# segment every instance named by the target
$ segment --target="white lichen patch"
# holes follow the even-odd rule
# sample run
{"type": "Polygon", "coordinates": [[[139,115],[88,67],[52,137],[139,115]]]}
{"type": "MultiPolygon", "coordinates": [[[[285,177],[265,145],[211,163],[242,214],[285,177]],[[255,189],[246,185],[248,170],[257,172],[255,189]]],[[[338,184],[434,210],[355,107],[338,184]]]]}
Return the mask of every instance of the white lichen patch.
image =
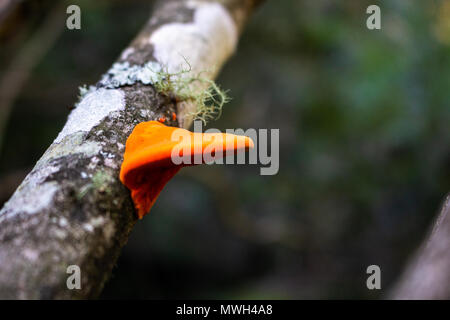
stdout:
{"type": "Polygon", "coordinates": [[[99,143],[91,141],[85,141],[85,142],[78,146],[74,146],[71,153],[73,154],[76,153],[81,153],[88,157],[97,154],[101,151],[101,147],[99,143]]]}
{"type": "Polygon", "coordinates": [[[187,3],[189,8],[194,10],[194,15],[192,23],[171,23],[163,25],[152,33],[148,41],[154,48],[154,56],[160,64],[166,67],[169,73],[176,73],[191,67],[194,75],[209,69],[212,78],[225,61],[234,51],[237,43],[238,35],[237,28],[232,18],[226,9],[221,4],[202,1],[191,1],[187,3]]]}
{"type": "Polygon", "coordinates": [[[112,67],[104,74],[100,82],[100,86],[107,88],[118,88],[125,85],[131,85],[140,82],[147,85],[150,84],[154,84],[159,78],[159,73],[163,71],[161,64],[153,61],[148,62],[143,66],[135,65],[131,65],[126,61],[119,63],[114,63],[112,67]]]}
{"type": "Polygon", "coordinates": [[[110,114],[125,109],[125,97],[123,92],[118,89],[110,89],[100,88],[86,94],[71,113],[66,124],[53,143],[59,143],[67,136],[77,132],[89,132],[93,127],[97,125],[106,117],[110,114]]]}
{"type": "Polygon", "coordinates": [[[149,117],[151,113],[150,110],[145,109],[141,109],[139,112],[141,117],[147,118],[149,117]]]}
{"type": "Polygon", "coordinates": [[[54,181],[41,184],[29,183],[28,184],[25,179],[22,189],[18,188],[8,202],[6,202],[3,208],[0,212],[0,222],[6,219],[8,219],[20,213],[35,214],[48,207],[53,200],[55,194],[58,189],[58,184],[54,181]]]}
{"type": "Polygon", "coordinates": [[[68,224],[68,220],[66,218],[62,217],[59,220],[59,226],[63,228],[67,226],[68,224]]]}
{"type": "Polygon", "coordinates": [[[101,216],[99,217],[95,217],[89,220],[89,222],[83,224],[82,227],[86,232],[92,233],[95,231],[100,229],[103,233],[105,239],[107,243],[110,243],[114,237],[115,233],[115,229],[114,224],[101,216]]]}
{"type": "Polygon", "coordinates": [[[85,231],[92,232],[94,231],[94,229],[92,225],[85,223],[87,224],[83,224],[83,228],[85,231]]]}
{"type": "Polygon", "coordinates": [[[105,166],[115,169],[119,166],[118,165],[114,160],[108,158],[104,160],[104,162],[105,166]]]}
{"type": "Polygon", "coordinates": [[[100,160],[100,158],[96,157],[92,157],[88,166],[88,169],[92,170],[95,169],[100,160]]]}
{"type": "Polygon", "coordinates": [[[29,248],[25,248],[22,252],[23,256],[29,260],[31,261],[35,261],[37,260],[39,256],[39,252],[35,250],[29,248]]]}
{"type": "Polygon", "coordinates": [[[89,222],[94,228],[102,226],[106,221],[105,220],[102,216],[98,216],[100,217],[96,217],[90,220],[90,222],[89,222]]]}
{"type": "Polygon", "coordinates": [[[95,228],[103,227],[106,222],[106,219],[105,219],[101,216],[97,217],[95,217],[89,220],[89,222],[83,224],[83,228],[85,231],[92,232],[96,229],[95,228]]]}
{"type": "Polygon", "coordinates": [[[100,156],[101,154],[104,158],[111,159],[115,158],[115,154],[107,152],[102,151],[98,152],[100,153],[100,156]]]}
{"type": "Polygon", "coordinates": [[[39,167],[48,165],[48,161],[54,159],[65,156],[71,154],[75,154],[80,153],[87,157],[93,156],[98,154],[101,150],[101,144],[97,142],[91,141],[84,141],[85,135],[86,137],[86,132],[77,132],[63,138],[59,143],[51,145],[38,162],[37,166],[39,167]]]}
{"type": "Polygon", "coordinates": [[[62,239],[66,238],[67,234],[67,232],[63,230],[59,229],[55,229],[53,230],[52,231],[53,235],[56,237],[60,239],[62,239]]]}

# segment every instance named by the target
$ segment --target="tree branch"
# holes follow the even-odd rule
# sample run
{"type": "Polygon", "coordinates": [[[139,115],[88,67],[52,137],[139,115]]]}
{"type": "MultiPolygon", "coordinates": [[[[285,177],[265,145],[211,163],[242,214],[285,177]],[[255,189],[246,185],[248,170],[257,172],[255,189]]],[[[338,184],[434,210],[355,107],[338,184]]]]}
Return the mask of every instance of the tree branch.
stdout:
{"type": "Polygon", "coordinates": [[[395,299],[450,299],[450,195],[448,195],[443,205],[436,221],[427,239],[408,265],[404,273],[390,294],[390,298],[395,299]]]}
{"type": "Polygon", "coordinates": [[[178,125],[171,117],[172,112],[177,112],[180,126],[190,126],[189,112],[195,106],[178,103],[169,95],[156,92],[147,77],[149,63],[163,64],[170,72],[182,68],[181,62],[187,60],[192,68],[192,72],[210,70],[205,76],[213,77],[235,48],[239,32],[257,1],[222,0],[214,2],[200,1],[162,1],[145,27],[98,84],[85,92],[70,115],[64,128],[0,212],[0,298],[16,299],[65,298],[89,298],[96,297],[109,276],[121,249],[136,221],[128,190],[120,183],[118,176],[126,139],[137,123],[166,117],[168,125],[178,125]],[[69,290],[65,284],[68,276],[66,272],[68,265],[78,265],[81,269],[81,290],[69,290]]]}

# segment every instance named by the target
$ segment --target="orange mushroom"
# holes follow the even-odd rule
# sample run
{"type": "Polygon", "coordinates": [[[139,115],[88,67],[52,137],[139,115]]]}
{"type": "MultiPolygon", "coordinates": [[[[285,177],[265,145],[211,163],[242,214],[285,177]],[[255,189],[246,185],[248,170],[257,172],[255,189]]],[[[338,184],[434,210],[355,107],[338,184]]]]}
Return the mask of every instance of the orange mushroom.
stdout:
{"type": "Polygon", "coordinates": [[[253,142],[249,137],[220,133],[195,133],[180,128],[167,126],[157,121],[141,122],[136,126],[126,142],[126,147],[120,173],[120,181],[131,190],[131,194],[139,219],[149,212],[166,183],[184,166],[196,165],[253,148],[253,142]]]}

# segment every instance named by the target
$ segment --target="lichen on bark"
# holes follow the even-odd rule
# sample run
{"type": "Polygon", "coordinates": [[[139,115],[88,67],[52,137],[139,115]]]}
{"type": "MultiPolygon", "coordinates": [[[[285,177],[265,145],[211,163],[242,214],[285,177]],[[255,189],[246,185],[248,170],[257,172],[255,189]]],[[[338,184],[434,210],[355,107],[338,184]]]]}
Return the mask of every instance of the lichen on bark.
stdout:
{"type": "MultiPolygon", "coordinates": [[[[96,86],[80,89],[80,100],[69,116],[67,124],[0,212],[0,298],[17,299],[92,298],[98,296],[116,261],[120,251],[127,239],[136,219],[129,192],[120,182],[118,177],[127,138],[137,123],[165,117],[167,125],[190,125],[184,122],[178,122],[170,116],[175,112],[181,114],[173,95],[158,92],[150,83],[126,76],[125,82],[110,86],[101,81],[96,86]],[[66,285],[68,265],[78,265],[81,270],[81,290],[69,290],[66,285]]],[[[233,14],[231,19],[224,7],[216,3],[197,1],[163,1],[143,30],[123,53],[117,62],[128,68],[141,67],[159,60],[156,54],[160,48],[176,47],[183,48],[189,47],[183,41],[195,39],[196,21],[199,11],[212,8],[216,20],[208,20],[208,33],[196,34],[203,39],[190,43],[190,52],[195,58],[189,62],[196,68],[204,69],[204,64],[198,65],[198,58],[208,53],[202,52],[217,43],[215,37],[221,37],[220,41],[235,42],[235,35],[228,28],[237,16],[233,14]],[[155,33],[164,28],[173,26],[191,36],[149,41],[155,33]],[[182,42],[166,43],[174,40],[182,42]]],[[[217,51],[214,63],[220,67],[233,50],[228,50],[225,54],[217,51]]],[[[250,1],[241,1],[242,10],[248,10],[250,1]]],[[[102,79],[111,79],[108,74],[102,79]]]]}

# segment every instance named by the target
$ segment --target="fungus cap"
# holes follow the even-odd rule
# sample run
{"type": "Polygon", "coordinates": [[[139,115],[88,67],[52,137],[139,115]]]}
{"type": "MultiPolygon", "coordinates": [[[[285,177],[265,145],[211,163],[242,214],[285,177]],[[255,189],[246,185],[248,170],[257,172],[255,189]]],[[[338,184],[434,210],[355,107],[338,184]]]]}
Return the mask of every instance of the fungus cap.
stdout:
{"type": "Polygon", "coordinates": [[[130,189],[133,201],[140,219],[150,210],[166,183],[184,166],[188,166],[205,163],[204,151],[210,155],[210,159],[216,159],[253,148],[253,142],[249,137],[222,133],[194,133],[184,129],[167,126],[157,121],[141,122],[136,126],[126,142],[126,147],[120,173],[120,181],[130,189]],[[173,160],[174,155],[184,159],[186,161],[176,164],[173,160]]]}

